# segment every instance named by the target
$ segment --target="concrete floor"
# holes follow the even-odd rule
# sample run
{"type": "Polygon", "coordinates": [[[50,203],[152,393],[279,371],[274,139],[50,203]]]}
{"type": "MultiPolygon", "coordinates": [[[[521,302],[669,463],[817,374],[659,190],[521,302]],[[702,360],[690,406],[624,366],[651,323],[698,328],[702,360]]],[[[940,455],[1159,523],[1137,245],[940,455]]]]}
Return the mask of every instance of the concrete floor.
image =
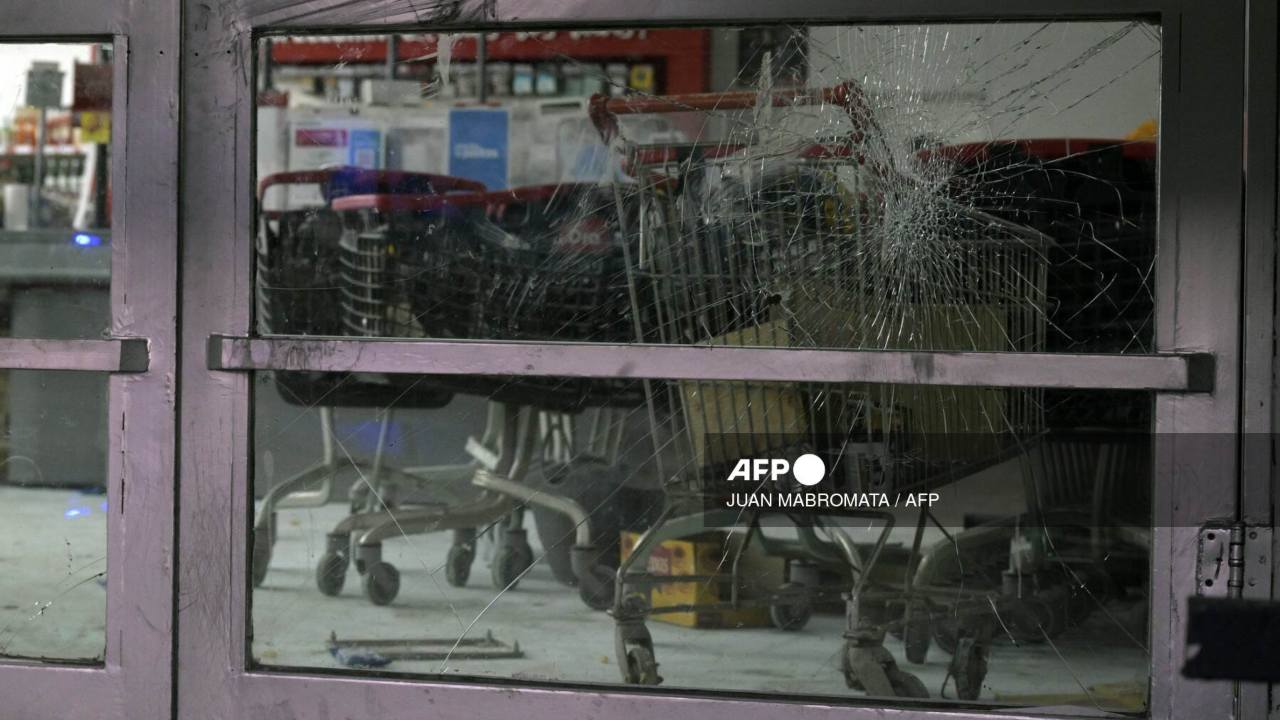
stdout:
{"type": "Polygon", "coordinates": [[[5,536],[0,545],[0,655],[60,659],[101,659],[105,647],[106,496],[63,489],[42,489],[0,486],[0,530],[5,536]]]}
{"type": "MultiPolygon", "coordinates": [[[[483,544],[467,588],[454,588],[445,582],[443,565],[450,538],[446,532],[385,542],[384,557],[401,571],[401,590],[393,605],[379,608],[365,599],[353,568],[340,597],[323,597],[315,587],[314,567],[323,549],[323,536],[344,514],[340,504],[317,509],[280,511],[281,526],[270,573],[253,595],[254,655],[263,665],[340,668],[325,648],[328,637],[372,639],[483,637],[488,631],[503,642],[518,642],[524,658],[503,660],[396,661],[385,669],[400,673],[438,673],[591,683],[619,683],[613,647],[613,622],[607,614],[588,609],[571,589],[558,583],[544,563],[537,563],[515,589],[498,595],[492,587],[483,544]]],[[[664,687],[843,696],[862,694],[845,688],[840,669],[842,616],[817,614],[801,632],[784,632],[771,628],[706,630],[685,628],[650,620],[664,687]]],[[[1147,637],[1141,625],[1118,632],[1118,625],[1134,625],[1140,608],[1112,605],[1051,643],[1018,647],[1000,640],[993,649],[983,698],[998,701],[1058,705],[1131,705],[1145,697],[1148,662],[1146,651],[1124,636],[1147,637]]],[[[936,698],[943,685],[950,656],[933,646],[923,667],[908,665],[902,655],[901,642],[890,637],[887,644],[901,666],[917,674],[936,698]]],[[[537,553],[536,533],[529,531],[537,553]]],[[[951,683],[945,695],[956,695],[951,683]]]]}
{"type": "MultiPolygon", "coordinates": [[[[344,515],[343,505],[333,504],[316,510],[281,510],[278,544],[266,582],[253,594],[254,656],[265,665],[340,669],[325,647],[331,632],[342,638],[433,638],[482,637],[489,631],[501,642],[518,642],[525,657],[507,660],[396,661],[385,670],[401,673],[437,673],[590,683],[618,683],[619,675],[613,653],[613,623],[606,614],[589,610],[572,590],[557,582],[543,563],[536,564],[515,589],[496,596],[489,577],[484,543],[467,588],[453,588],[445,582],[442,565],[449,542],[447,533],[387,541],[384,556],[402,571],[401,591],[393,606],[376,607],[364,598],[354,569],[341,596],[323,597],[314,586],[314,567],[323,549],[323,534],[344,515]]],[[[0,500],[8,540],[0,546],[0,652],[9,656],[100,659],[104,643],[105,497],[72,491],[1,487],[0,500]]],[[[649,621],[665,687],[851,697],[861,694],[845,688],[840,672],[841,616],[817,614],[802,631],[790,633],[770,628],[698,630],[649,621]]],[[[1112,604],[1050,643],[1017,647],[1001,640],[993,647],[983,700],[1047,705],[1128,706],[1144,697],[1149,656],[1126,634],[1145,639],[1140,606],[1112,604]]],[[[899,641],[889,638],[887,645],[901,666],[917,674],[936,698],[943,684],[949,656],[934,646],[923,667],[906,664],[899,641]]]]}

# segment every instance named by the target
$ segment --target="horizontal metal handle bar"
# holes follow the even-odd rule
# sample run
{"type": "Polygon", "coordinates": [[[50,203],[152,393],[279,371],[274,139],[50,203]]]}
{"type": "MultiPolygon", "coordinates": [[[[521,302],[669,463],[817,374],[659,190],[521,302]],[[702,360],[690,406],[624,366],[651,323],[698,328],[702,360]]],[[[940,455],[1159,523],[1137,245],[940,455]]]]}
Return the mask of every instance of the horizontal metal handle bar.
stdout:
{"type": "Polygon", "coordinates": [[[1171,392],[1211,392],[1213,381],[1213,355],[1202,353],[1169,353],[1149,355],[868,350],[840,350],[608,344],[283,337],[235,337],[216,335],[209,337],[208,368],[232,371],[267,370],[454,375],[505,375],[516,376],[865,383],[1044,388],[1149,390],[1171,392]]]}
{"type": "Polygon", "coordinates": [[[142,338],[53,340],[44,339],[0,338],[0,369],[27,370],[91,371],[121,373],[139,373],[147,371],[149,364],[148,341],[142,338]]]}

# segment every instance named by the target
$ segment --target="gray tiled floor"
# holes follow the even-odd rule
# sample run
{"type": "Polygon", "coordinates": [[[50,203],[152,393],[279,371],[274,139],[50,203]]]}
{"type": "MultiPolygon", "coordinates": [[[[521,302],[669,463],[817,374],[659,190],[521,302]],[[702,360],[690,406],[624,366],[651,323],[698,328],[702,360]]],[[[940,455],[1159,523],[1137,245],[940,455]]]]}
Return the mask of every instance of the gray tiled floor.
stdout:
{"type": "MultiPolygon", "coordinates": [[[[395,662],[388,671],[510,677],[589,683],[616,683],[619,675],[613,655],[613,623],[606,614],[587,609],[572,590],[558,583],[542,563],[534,566],[516,589],[495,597],[482,549],[467,588],[450,587],[441,569],[449,539],[445,533],[388,541],[384,553],[402,572],[401,592],[393,606],[375,607],[364,598],[353,570],[340,597],[324,597],[315,589],[313,568],[323,548],[323,535],[342,515],[342,505],[331,505],[318,510],[281,510],[281,528],[271,571],[254,596],[255,655],[265,664],[338,669],[325,647],[331,632],[345,638],[476,637],[491,631],[498,640],[519,643],[526,656],[518,660],[395,662]]],[[[9,655],[98,658],[103,648],[105,593],[97,575],[105,570],[103,497],[70,491],[0,488],[7,538],[0,548],[0,647],[9,655]]],[[[665,686],[843,696],[860,694],[844,687],[839,664],[841,617],[818,614],[801,632],[785,633],[771,628],[696,630],[650,621],[665,686]]],[[[1147,653],[1126,635],[1142,638],[1140,606],[1113,604],[1050,644],[1016,647],[1006,641],[994,646],[983,699],[1018,701],[1020,696],[1039,695],[1038,702],[1083,702],[1082,684],[1101,702],[1118,693],[1129,699],[1146,683],[1147,653]]],[[[891,638],[886,643],[901,664],[917,674],[936,697],[946,676],[948,655],[933,647],[924,666],[909,666],[901,656],[901,643],[891,638]]]]}
{"type": "MultiPolygon", "coordinates": [[[[340,597],[323,597],[314,586],[313,568],[323,548],[324,532],[341,518],[343,509],[335,505],[316,510],[284,511],[271,573],[254,595],[255,654],[265,664],[335,668],[324,643],[332,631],[342,638],[479,637],[490,631],[501,641],[518,642],[525,655],[523,659],[434,662],[395,662],[387,670],[411,673],[445,673],[614,684],[619,678],[613,650],[613,623],[607,614],[589,610],[571,589],[560,585],[543,564],[535,565],[516,589],[496,595],[483,557],[477,559],[468,588],[447,585],[442,568],[450,535],[434,534],[386,542],[384,556],[401,570],[401,591],[393,606],[377,607],[365,600],[353,569],[340,597]]],[[[664,686],[847,696],[861,694],[845,687],[840,671],[842,617],[818,614],[801,632],[789,633],[770,628],[718,630],[688,629],[650,620],[664,686]]],[[[1110,607],[1051,644],[1017,647],[1002,641],[993,650],[984,698],[1015,698],[1021,695],[1082,696],[1081,685],[1145,685],[1147,661],[1145,651],[1117,630],[1120,624],[1133,624],[1135,607],[1110,607]]],[[[947,674],[948,655],[934,646],[924,666],[909,666],[901,656],[901,642],[890,638],[887,644],[902,665],[918,675],[936,697],[947,674]]]]}

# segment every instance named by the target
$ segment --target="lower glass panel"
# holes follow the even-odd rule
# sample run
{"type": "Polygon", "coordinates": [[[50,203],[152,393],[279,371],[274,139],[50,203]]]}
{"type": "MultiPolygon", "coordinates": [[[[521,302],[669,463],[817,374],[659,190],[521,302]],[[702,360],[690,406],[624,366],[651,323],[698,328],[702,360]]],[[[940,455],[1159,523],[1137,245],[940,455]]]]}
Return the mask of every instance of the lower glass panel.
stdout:
{"type": "Polygon", "coordinates": [[[779,383],[632,381],[260,373],[255,378],[255,527],[252,538],[252,657],[259,665],[553,682],[654,684],[670,688],[823,696],[967,699],[993,704],[1145,710],[1150,665],[1147,626],[1152,470],[1149,394],[1135,393],[779,383]]]}
{"type": "Polygon", "coordinates": [[[9,540],[0,547],[0,656],[65,660],[102,660],[105,645],[106,569],[107,375],[95,373],[0,370],[0,408],[4,425],[0,493],[0,519],[9,540]]]}

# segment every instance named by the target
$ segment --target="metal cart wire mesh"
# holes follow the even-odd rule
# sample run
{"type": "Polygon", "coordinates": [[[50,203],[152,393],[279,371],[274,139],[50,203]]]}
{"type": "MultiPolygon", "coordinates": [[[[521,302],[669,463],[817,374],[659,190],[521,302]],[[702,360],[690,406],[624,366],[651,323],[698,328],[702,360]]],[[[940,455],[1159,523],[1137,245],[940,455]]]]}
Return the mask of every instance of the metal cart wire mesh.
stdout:
{"type": "MultiPolygon", "coordinates": [[[[759,161],[746,150],[695,159],[680,153],[637,153],[633,165],[642,172],[635,189],[641,198],[641,240],[635,274],[643,340],[662,343],[821,348],[1034,351],[1043,349],[1045,337],[1045,279],[1049,241],[1044,236],[995,217],[974,212],[954,212],[937,231],[938,255],[927,272],[904,277],[876,232],[885,201],[871,173],[844,172],[858,161],[848,146],[814,146],[761,171],[759,161]]],[[[699,466],[708,463],[699,435],[741,435],[759,447],[736,447],[734,452],[775,450],[797,433],[835,453],[874,429],[893,438],[898,463],[863,489],[887,492],[921,490],[946,475],[947,466],[965,467],[999,454],[1013,433],[1024,438],[1042,429],[1039,392],[964,388],[945,391],[907,386],[789,386],[785,393],[766,384],[680,382],[670,392],[686,406],[681,421],[699,466]],[[706,406],[718,400],[753,412],[735,412],[731,423],[706,406]],[[962,442],[949,444],[947,430],[965,434],[962,442]]]]}
{"type": "MultiPolygon", "coordinates": [[[[902,257],[892,235],[903,202],[922,203],[915,181],[874,157],[875,122],[856,85],[846,84],[829,90],[593,100],[593,117],[607,142],[618,132],[617,114],[758,109],[762,106],[838,105],[849,115],[853,128],[829,142],[794,145],[784,152],[743,143],[625,148],[627,167],[636,182],[617,188],[618,196],[635,195],[638,206],[636,255],[631,266],[638,340],[672,344],[880,349],[1035,350],[1043,348],[1047,237],[1028,228],[936,198],[912,231],[929,233],[928,252],[902,257]],[[914,263],[919,273],[904,273],[904,263],[914,263]]],[[[627,682],[648,684],[660,681],[645,616],[689,608],[653,608],[632,589],[673,580],[639,571],[657,543],[708,527],[749,526],[744,546],[758,529],[759,515],[708,505],[708,491],[736,460],[818,454],[850,490],[889,492],[924,489],[956,479],[958,470],[978,464],[1015,438],[1040,430],[1040,405],[1034,392],[960,388],[940,398],[936,390],[863,385],[676,381],[650,386],[655,422],[653,437],[671,437],[685,446],[674,468],[664,468],[669,503],[661,522],[642,537],[621,570],[614,609],[620,667],[627,682]],[[943,442],[942,428],[967,428],[971,434],[960,445],[943,442]]],[[[819,518],[796,513],[801,549],[812,560],[843,563],[854,579],[848,601],[843,667],[846,682],[876,695],[928,696],[917,678],[901,670],[883,647],[889,594],[874,591],[876,567],[894,520],[887,512],[851,510],[884,524],[874,545],[858,548],[839,527],[823,526],[819,518]]],[[[801,627],[809,615],[806,588],[790,583],[755,601],[769,604],[775,624],[786,630],[801,627]]],[[[736,557],[728,572],[731,589],[741,586],[736,557]]],[[[729,607],[749,603],[734,592],[729,607]]],[[[714,582],[717,575],[679,579],[714,582]]]]}
{"type": "MultiPolygon", "coordinates": [[[[341,219],[331,206],[332,200],[354,193],[435,193],[453,189],[483,190],[482,184],[445,176],[340,166],[320,170],[284,172],[268,176],[259,183],[257,234],[255,245],[255,307],[258,333],[266,335],[342,335],[339,275],[341,219]]],[[[326,504],[331,498],[335,477],[340,469],[333,442],[333,412],[336,407],[380,408],[394,402],[403,407],[436,408],[446,405],[453,395],[447,390],[415,385],[393,375],[342,376],[338,374],[303,372],[274,372],[271,379],[282,398],[293,406],[319,407],[323,455],[318,463],[273,485],[264,498],[255,527],[253,550],[253,578],[256,586],[265,580],[276,535],[276,511],[281,507],[308,507],[326,504]]],[[[380,451],[369,471],[374,476],[380,475],[380,451]]]]}
{"type": "MultiPolygon", "coordinates": [[[[341,317],[345,333],[371,337],[446,338],[521,340],[609,340],[631,326],[625,267],[613,202],[603,203],[591,186],[531,187],[492,193],[351,195],[332,202],[344,225],[340,251],[341,317]]],[[[572,498],[532,488],[524,482],[536,446],[546,441],[544,428],[565,426],[545,416],[575,414],[587,409],[638,407],[645,401],[641,386],[633,381],[606,379],[515,378],[496,376],[414,376],[415,385],[481,396],[489,401],[490,421],[484,437],[467,445],[477,464],[471,482],[483,490],[477,502],[460,508],[429,508],[391,513],[376,508],[347,517],[330,535],[330,548],[317,570],[317,581],[325,593],[340,590],[347,563],[344,549],[358,530],[356,566],[363,573],[366,593],[375,604],[390,603],[398,589],[399,573],[381,559],[381,540],[402,534],[450,529],[457,531],[446,568],[453,584],[464,584],[474,555],[474,528],[504,522],[504,542],[492,566],[496,587],[513,588],[534,559],[521,526],[521,508],[526,504],[568,516],[576,529],[573,547],[561,548],[577,574],[592,573],[603,556],[586,511],[572,498]]],[[[582,584],[582,597],[595,607],[607,603],[611,583],[582,584]]],[[[615,434],[621,429],[617,418],[605,417],[603,434],[615,434]]]]}
{"type": "MultiPolygon", "coordinates": [[[[614,202],[591,185],[562,185],[450,196],[366,195],[335,200],[334,207],[346,217],[342,246],[342,312],[346,333],[364,336],[616,342],[631,337],[632,322],[623,250],[619,243],[614,202]]],[[[551,378],[438,378],[432,384],[547,410],[573,412],[590,406],[636,407],[644,401],[639,383],[604,379],[570,380],[551,378]]]]}
{"type": "Polygon", "coordinates": [[[258,202],[260,214],[256,250],[256,308],[259,331],[264,334],[289,335],[340,335],[339,288],[333,280],[338,276],[339,244],[342,231],[341,220],[330,204],[337,198],[368,193],[430,195],[462,191],[484,191],[483,184],[459,178],[422,173],[370,170],[345,165],[325,169],[276,173],[265,178],[259,184],[258,202]],[[268,193],[274,187],[287,193],[300,189],[310,190],[300,199],[287,194],[283,202],[275,198],[269,204],[268,193]],[[268,204],[282,206],[269,209],[268,204]]]}
{"type": "MultiPolygon", "coordinates": [[[[1149,400],[1133,394],[1111,393],[1082,407],[1060,392],[1045,392],[1044,433],[1029,440],[1017,455],[1028,512],[1018,516],[990,519],[920,553],[907,584],[915,596],[907,611],[903,638],[909,660],[923,662],[931,640],[954,657],[952,672],[962,696],[981,682],[980,674],[959,663],[976,640],[960,631],[964,624],[998,612],[998,633],[1019,644],[1049,641],[1105,604],[1145,586],[1151,522],[1149,483],[1151,463],[1149,400]],[[957,600],[962,587],[973,599],[957,600]]],[[[993,142],[932,149],[955,163],[958,178],[981,178],[969,196],[1002,217],[1053,235],[1047,287],[1050,303],[1045,351],[1059,351],[1090,347],[1115,353],[1148,348],[1152,299],[1147,275],[1155,249],[1155,144],[1149,142],[1066,138],[993,142]]]]}

